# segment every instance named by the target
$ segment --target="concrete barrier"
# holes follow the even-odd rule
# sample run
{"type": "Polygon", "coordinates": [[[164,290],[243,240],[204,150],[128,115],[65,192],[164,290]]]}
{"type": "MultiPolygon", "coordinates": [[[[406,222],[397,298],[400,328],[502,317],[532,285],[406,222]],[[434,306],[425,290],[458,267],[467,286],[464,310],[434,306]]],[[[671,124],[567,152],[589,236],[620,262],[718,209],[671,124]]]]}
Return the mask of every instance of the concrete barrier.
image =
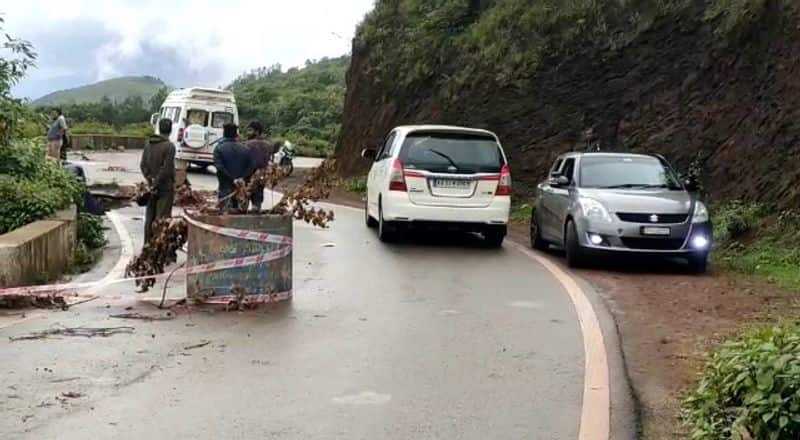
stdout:
{"type": "Polygon", "coordinates": [[[0,235],[0,259],[3,263],[0,267],[0,287],[8,287],[28,284],[57,278],[70,266],[77,240],[77,214],[75,206],[65,210],[59,211],[48,219],[34,222],[5,234],[0,235]]]}
{"type": "Polygon", "coordinates": [[[117,149],[120,147],[127,149],[143,149],[147,142],[147,138],[143,137],[122,136],[108,135],[82,135],[72,135],[72,149],[77,150],[86,150],[117,149]]]}

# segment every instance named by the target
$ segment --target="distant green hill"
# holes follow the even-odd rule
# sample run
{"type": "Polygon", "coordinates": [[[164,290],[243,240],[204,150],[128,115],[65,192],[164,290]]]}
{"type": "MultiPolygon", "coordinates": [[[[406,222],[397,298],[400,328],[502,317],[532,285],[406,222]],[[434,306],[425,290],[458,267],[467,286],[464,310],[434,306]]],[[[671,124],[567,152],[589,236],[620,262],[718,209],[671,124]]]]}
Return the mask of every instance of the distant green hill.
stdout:
{"type": "Polygon", "coordinates": [[[340,129],[345,91],[345,73],[350,62],[349,55],[335,58],[325,58],[315,61],[309,60],[303,68],[292,68],[284,72],[280,65],[260,68],[240,76],[227,87],[235,93],[241,121],[257,118],[265,123],[270,136],[274,138],[286,138],[301,146],[313,147],[324,153],[332,151],[332,146],[336,141],[340,129]]]}
{"type": "Polygon", "coordinates": [[[51,93],[33,101],[33,105],[37,106],[58,105],[75,104],[99,102],[104,96],[108,96],[112,101],[119,103],[129,97],[138,96],[142,97],[145,102],[161,88],[167,85],[159,79],[148,76],[140,76],[138,77],[121,77],[98,82],[93,84],[51,93]]]}

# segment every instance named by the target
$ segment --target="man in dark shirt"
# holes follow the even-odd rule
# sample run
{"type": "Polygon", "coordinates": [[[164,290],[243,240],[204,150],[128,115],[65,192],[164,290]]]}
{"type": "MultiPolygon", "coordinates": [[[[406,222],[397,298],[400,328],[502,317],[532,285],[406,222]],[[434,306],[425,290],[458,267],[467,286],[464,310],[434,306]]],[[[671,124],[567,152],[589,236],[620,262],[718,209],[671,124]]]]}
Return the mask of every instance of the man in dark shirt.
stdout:
{"type": "Polygon", "coordinates": [[[145,230],[145,243],[149,242],[153,234],[153,224],[160,218],[170,217],[174,199],[175,167],[174,163],[175,155],[175,146],[167,139],[172,129],[172,120],[162,118],[159,122],[159,135],[151,136],[148,144],[145,148],[141,158],[140,167],[150,190],[150,197],[146,207],[145,230]]]}
{"type": "Polygon", "coordinates": [[[239,207],[233,195],[235,187],[234,182],[241,179],[245,179],[251,176],[253,172],[253,166],[248,148],[236,141],[238,127],[232,123],[223,125],[223,139],[214,150],[214,164],[217,171],[218,183],[218,201],[220,209],[224,211],[234,210],[243,211],[248,207],[239,207]]]}
{"type": "MultiPolygon", "coordinates": [[[[260,122],[255,120],[249,123],[247,135],[248,139],[246,145],[249,151],[254,173],[259,170],[265,168],[271,163],[275,150],[275,146],[263,138],[264,128],[260,122]]],[[[251,197],[252,206],[255,211],[260,211],[263,203],[264,195],[264,186],[256,187],[251,197]]]]}

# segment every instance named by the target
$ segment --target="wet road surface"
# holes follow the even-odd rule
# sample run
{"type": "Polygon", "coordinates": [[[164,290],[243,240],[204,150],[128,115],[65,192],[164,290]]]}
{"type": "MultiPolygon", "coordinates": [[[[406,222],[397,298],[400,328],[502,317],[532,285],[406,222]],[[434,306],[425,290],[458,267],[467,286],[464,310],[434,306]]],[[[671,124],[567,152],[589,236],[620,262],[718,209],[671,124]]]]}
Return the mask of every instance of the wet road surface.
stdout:
{"type": "MultiPolygon", "coordinates": [[[[540,264],[508,246],[498,250],[483,248],[474,236],[429,236],[394,245],[384,245],[363,224],[363,213],[342,208],[329,231],[295,223],[294,301],[243,313],[195,309],[179,312],[173,320],[150,322],[114,319],[108,316],[125,310],[156,314],[156,308],[137,300],[130,285],[112,286],[101,292],[108,298],[81,305],[65,312],[32,312],[36,317],[0,330],[4,398],[0,400],[0,437],[37,439],[144,438],[430,439],[573,439],[578,437],[584,374],[583,342],[574,307],[558,282],[540,264]],[[8,337],[57,326],[133,326],[133,333],[87,339],[74,337],[11,342],[8,337]]],[[[133,206],[118,211],[137,248],[141,245],[141,209],[133,206]]],[[[120,244],[120,237],[111,237],[109,261],[120,244]]],[[[179,279],[170,290],[170,297],[183,293],[179,279]]],[[[103,275],[114,262],[104,261],[95,272],[103,275]]]]}

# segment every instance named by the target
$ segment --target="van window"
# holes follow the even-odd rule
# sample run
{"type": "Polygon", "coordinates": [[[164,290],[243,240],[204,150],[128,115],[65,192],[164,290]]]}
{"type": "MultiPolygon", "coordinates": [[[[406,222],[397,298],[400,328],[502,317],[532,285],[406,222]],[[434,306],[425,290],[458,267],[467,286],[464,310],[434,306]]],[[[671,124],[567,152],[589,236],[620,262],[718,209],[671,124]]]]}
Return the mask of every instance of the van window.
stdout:
{"type": "Polygon", "coordinates": [[[187,126],[192,125],[199,125],[205,128],[208,124],[208,112],[204,110],[194,109],[188,109],[186,117],[186,121],[187,126]]]}
{"type": "Polygon", "coordinates": [[[227,112],[212,112],[212,119],[211,126],[214,128],[223,128],[224,125],[229,124],[234,122],[234,114],[227,112]]]}
{"type": "Polygon", "coordinates": [[[172,119],[174,123],[178,123],[180,119],[180,115],[182,110],[180,107],[172,107],[172,114],[171,119],[172,119]]]}

